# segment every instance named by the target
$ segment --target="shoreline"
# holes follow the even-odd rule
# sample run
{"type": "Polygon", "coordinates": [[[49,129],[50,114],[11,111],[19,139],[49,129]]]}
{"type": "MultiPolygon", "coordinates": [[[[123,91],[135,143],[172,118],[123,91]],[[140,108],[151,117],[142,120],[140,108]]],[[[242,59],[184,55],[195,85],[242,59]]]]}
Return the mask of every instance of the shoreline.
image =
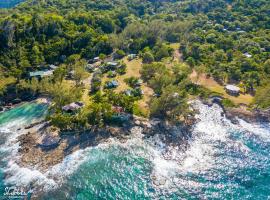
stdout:
{"type": "MultiPolygon", "coordinates": [[[[49,172],[48,170],[64,161],[66,157],[80,150],[83,150],[89,147],[95,147],[100,144],[108,142],[111,139],[116,138],[119,142],[124,143],[131,138],[132,133],[132,129],[138,127],[142,129],[143,138],[150,138],[156,135],[160,135],[163,143],[167,146],[176,146],[180,148],[184,151],[188,148],[189,143],[188,142],[191,135],[193,126],[197,121],[193,121],[192,124],[184,126],[172,126],[165,122],[158,119],[150,119],[134,116],[129,122],[122,127],[105,126],[104,128],[94,128],[82,131],[80,133],[72,134],[72,132],[63,134],[58,129],[51,126],[48,122],[44,120],[30,124],[27,126],[22,128],[23,133],[16,139],[19,143],[18,158],[15,163],[20,167],[24,167],[33,170],[37,170],[43,173],[49,172]]],[[[237,117],[242,119],[247,117],[251,112],[247,114],[243,112],[242,115],[240,111],[244,108],[237,108],[240,110],[230,110],[220,106],[223,110],[222,116],[223,114],[233,123],[237,123],[237,117]]],[[[48,99],[44,98],[39,98],[34,100],[34,102],[43,103],[49,103],[48,99]]],[[[251,122],[255,122],[255,114],[252,114],[247,121],[251,122]]],[[[214,102],[203,102],[204,105],[212,106],[214,102]]]]}
{"type": "MultiPolygon", "coordinates": [[[[188,148],[188,141],[191,136],[193,127],[197,120],[193,121],[187,125],[178,126],[174,126],[158,119],[150,119],[134,116],[121,127],[113,126],[106,126],[102,128],[98,128],[94,127],[88,130],[83,130],[76,133],[70,132],[63,133],[58,129],[50,125],[50,123],[44,120],[38,121],[21,128],[22,134],[15,139],[19,144],[18,155],[18,159],[15,161],[18,166],[40,171],[40,172],[45,173],[52,167],[63,162],[66,157],[79,150],[83,150],[89,147],[94,147],[100,144],[105,143],[115,137],[119,142],[124,143],[131,138],[132,133],[132,129],[138,127],[142,129],[143,139],[150,138],[156,135],[162,136],[162,141],[167,146],[176,146],[184,150],[188,148]]],[[[258,118],[257,113],[253,113],[250,111],[245,111],[244,108],[237,108],[229,109],[222,106],[223,111],[221,114],[225,116],[233,123],[238,123],[238,117],[252,123],[261,121],[262,119],[258,118]]],[[[49,104],[51,99],[41,97],[29,102],[45,103],[49,104]]],[[[218,102],[208,101],[209,102],[200,101],[204,104],[210,106],[218,102]]],[[[194,111],[197,112],[196,108],[194,111]]]]}
{"type": "Polygon", "coordinates": [[[209,106],[212,106],[213,104],[217,104],[223,109],[223,113],[232,123],[236,124],[238,123],[238,119],[241,119],[248,122],[253,123],[261,123],[270,122],[270,109],[266,110],[259,109],[253,110],[249,110],[247,105],[239,105],[236,107],[226,107],[221,103],[221,99],[218,97],[211,97],[206,100],[200,99],[203,103],[209,106]]]}
{"type": "MultiPolygon", "coordinates": [[[[21,166],[37,166],[43,171],[54,165],[59,163],[68,155],[80,149],[83,149],[90,146],[95,146],[106,141],[110,138],[117,138],[124,143],[129,138],[132,128],[139,127],[143,129],[143,135],[146,137],[150,137],[156,134],[165,134],[166,138],[165,143],[172,145],[174,144],[174,139],[171,133],[174,128],[181,128],[183,134],[179,141],[181,144],[185,144],[187,137],[196,121],[196,120],[191,121],[188,125],[183,125],[180,127],[171,126],[165,122],[158,119],[149,119],[133,116],[131,120],[122,127],[112,126],[106,126],[102,128],[94,128],[77,132],[62,133],[56,128],[51,126],[48,122],[43,120],[38,122],[33,123],[25,127],[24,128],[25,133],[18,137],[17,139],[20,144],[19,155],[20,153],[21,158],[19,162],[21,166]]],[[[239,118],[251,123],[264,121],[269,122],[270,116],[270,112],[268,117],[260,118],[259,112],[253,112],[246,110],[243,108],[226,108],[217,102],[209,101],[201,101],[206,105],[211,106],[216,102],[223,110],[223,114],[233,123],[238,123],[238,118],[239,118]]],[[[36,102],[49,104],[50,100],[48,98],[40,97],[33,101],[36,102]]]]}
{"type": "Polygon", "coordinates": [[[108,126],[101,128],[94,128],[90,130],[81,131],[80,133],[67,133],[63,134],[58,129],[53,127],[46,121],[42,121],[31,124],[27,127],[24,128],[25,133],[18,137],[17,139],[20,144],[20,147],[18,152],[20,156],[20,160],[18,160],[18,164],[23,167],[34,167],[44,172],[49,168],[63,161],[65,157],[78,150],[84,149],[88,147],[93,147],[107,141],[112,138],[115,138],[124,143],[129,139],[132,133],[132,129],[138,127],[142,129],[142,134],[147,138],[159,134],[164,135],[164,143],[172,145],[184,145],[189,137],[191,126],[184,126],[178,127],[169,125],[164,122],[157,119],[150,120],[138,117],[135,116],[130,122],[122,127],[108,126]],[[176,129],[181,130],[181,134],[177,136],[172,134],[176,129]]]}

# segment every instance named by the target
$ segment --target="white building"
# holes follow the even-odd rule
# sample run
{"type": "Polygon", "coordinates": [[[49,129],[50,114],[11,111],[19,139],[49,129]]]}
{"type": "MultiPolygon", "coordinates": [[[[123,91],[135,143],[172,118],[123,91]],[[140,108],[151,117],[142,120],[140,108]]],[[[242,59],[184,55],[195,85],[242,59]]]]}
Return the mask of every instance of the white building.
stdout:
{"type": "Polygon", "coordinates": [[[234,96],[238,96],[240,93],[240,88],[234,85],[226,85],[225,89],[227,93],[234,96]]]}

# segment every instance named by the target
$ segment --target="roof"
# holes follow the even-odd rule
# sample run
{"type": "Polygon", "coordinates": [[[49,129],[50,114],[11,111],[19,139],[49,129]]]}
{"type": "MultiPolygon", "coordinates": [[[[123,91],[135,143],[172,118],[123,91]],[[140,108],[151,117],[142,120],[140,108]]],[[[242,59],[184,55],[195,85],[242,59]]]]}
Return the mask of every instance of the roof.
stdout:
{"type": "Polygon", "coordinates": [[[248,53],[246,53],[242,54],[249,58],[253,56],[252,55],[248,53]]]}
{"type": "Polygon", "coordinates": [[[118,82],[116,80],[112,80],[114,81],[111,81],[111,85],[112,84],[116,86],[118,86],[118,82]]]}
{"type": "Polygon", "coordinates": [[[79,109],[83,107],[85,105],[81,102],[75,102],[71,103],[62,107],[62,110],[67,111],[74,111],[79,109]]]}
{"type": "Polygon", "coordinates": [[[121,113],[124,112],[124,108],[119,106],[112,106],[112,110],[117,113],[121,113]]]}
{"type": "Polygon", "coordinates": [[[118,64],[118,62],[107,62],[107,64],[113,66],[117,66],[118,64]]]}
{"type": "Polygon", "coordinates": [[[142,79],[138,79],[136,84],[140,85],[144,82],[143,81],[142,79]]]}
{"type": "Polygon", "coordinates": [[[129,54],[128,57],[130,58],[134,58],[138,55],[136,54],[129,54]]]}
{"type": "Polygon", "coordinates": [[[240,88],[234,85],[226,85],[226,87],[225,88],[230,91],[232,91],[239,92],[240,90],[240,88]]]}
{"type": "Polygon", "coordinates": [[[117,81],[115,80],[113,80],[111,81],[106,84],[108,88],[109,87],[117,87],[119,85],[117,81]]]}
{"type": "Polygon", "coordinates": [[[51,64],[53,65],[49,65],[50,68],[55,70],[56,68],[57,70],[58,66],[51,64]]]}
{"type": "Polygon", "coordinates": [[[31,72],[29,73],[30,77],[41,76],[41,77],[45,76],[49,76],[53,74],[53,70],[47,70],[45,71],[39,71],[31,72]]]}

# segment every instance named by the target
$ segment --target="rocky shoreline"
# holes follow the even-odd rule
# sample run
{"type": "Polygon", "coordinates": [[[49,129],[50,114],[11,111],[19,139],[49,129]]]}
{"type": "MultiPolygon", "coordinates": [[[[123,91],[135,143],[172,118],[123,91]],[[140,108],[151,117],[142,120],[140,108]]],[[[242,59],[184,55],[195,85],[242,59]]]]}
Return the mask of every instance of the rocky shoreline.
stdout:
{"type": "Polygon", "coordinates": [[[262,109],[251,110],[245,105],[241,105],[237,107],[224,107],[221,101],[223,99],[220,97],[213,97],[206,100],[201,100],[203,103],[209,106],[211,106],[215,103],[219,105],[223,110],[225,116],[233,122],[231,123],[233,123],[237,124],[238,122],[237,118],[244,120],[248,122],[253,123],[270,122],[270,109],[268,110],[260,110],[262,109]]]}
{"type": "MultiPolygon", "coordinates": [[[[186,149],[188,145],[188,140],[191,136],[191,130],[195,122],[194,119],[190,121],[185,125],[180,126],[173,126],[165,122],[158,119],[149,119],[133,116],[129,121],[121,127],[111,126],[107,126],[103,128],[98,128],[94,127],[88,130],[83,130],[79,132],[62,133],[56,128],[51,126],[49,122],[42,121],[31,124],[24,128],[25,133],[18,137],[20,145],[19,153],[20,159],[18,164],[23,167],[31,167],[36,168],[43,172],[44,172],[50,167],[62,162],[65,157],[78,150],[92,146],[96,146],[101,143],[108,141],[111,138],[117,138],[119,141],[124,142],[131,136],[131,130],[135,127],[141,127],[144,137],[151,137],[157,134],[160,134],[162,139],[165,144],[174,145],[186,149]]],[[[222,106],[223,105],[215,100],[217,99],[209,99],[211,100],[202,102],[211,107],[214,103],[218,103],[223,109],[223,114],[234,123],[238,123],[237,117],[249,122],[260,122],[264,121],[269,122],[270,116],[270,112],[257,111],[253,112],[248,110],[246,107],[232,108],[226,108],[222,106]]],[[[43,103],[48,103],[48,100],[41,99],[37,101],[43,103]]]]}
{"type": "Polygon", "coordinates": [[[77,133],[61,133],[57,128],[53,127],[46,121],[42,121],[31,124],[24,129],[25,133],[18,137],[18,141],[20,142],[20,150],[19,148],[20,159],[18,164],[23,167],[32,167],[38,169],[42,172],[44,172],[50,167],[62,162],[65,157],[78,150],[92,146],[96,146],[101,143],[108,141],[109,138],[116,138],[120,141],[123,142],[127,141],[130,136],[134,127],[141,127],[144,137],[150,137],[156,134],[163,135],[162,140],[166,143],[170,143],[170,145],[186,146],[190,132],[191,126],[184,126],[180,127],[172,126],[164,122],[157,119],[150,120],[136,116],[122,127],[107,126],[103,128],[93,128],[90,130],[84,130],[77,133]]]}

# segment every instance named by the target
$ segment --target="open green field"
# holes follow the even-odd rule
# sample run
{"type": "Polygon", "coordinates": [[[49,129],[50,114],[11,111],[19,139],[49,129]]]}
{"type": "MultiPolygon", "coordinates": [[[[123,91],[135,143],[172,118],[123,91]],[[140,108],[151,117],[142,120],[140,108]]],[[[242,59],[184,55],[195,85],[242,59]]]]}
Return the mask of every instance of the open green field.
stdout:
{"type": "Polygon", "coordinates": [[[202,86],[210,90],[211,91],[218,93],[222,96],[226,98],[231,100],[233,103],[237,105],[242,104],[250,105],[252,103],[253,99],[253,97],[249,94],[241,94],[237,97],[227,94],[223,86],[219,84],[212,78],[207,78],[205,74],[198,75],[194,69],[193,72],[190,76],[191,81],[202,86]]]}

